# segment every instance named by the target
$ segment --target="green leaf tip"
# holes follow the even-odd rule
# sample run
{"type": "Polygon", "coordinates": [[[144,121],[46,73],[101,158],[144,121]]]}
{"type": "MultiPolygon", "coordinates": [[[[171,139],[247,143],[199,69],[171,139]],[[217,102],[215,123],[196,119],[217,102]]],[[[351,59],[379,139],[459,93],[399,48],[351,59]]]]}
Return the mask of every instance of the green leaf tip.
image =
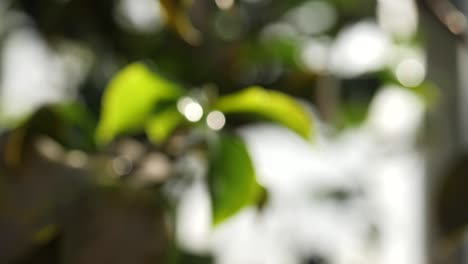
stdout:
{"type": "Polygon", "coordinates": [[[97,142],[102,145],[111,141],[118,135],[122,133],[134,132],[143,128],[146,120],[149,116],[156,105],[163,101],[174,100],[183,94],[183,89],[171,82],[151,71],[142,63],[139,62],[128,65],[116,74],[107,87],[102,100],[101,118],[98,125],[96,136],[97,142]]]}
{"type": "Polygon", "coordinates": [[[314,128],[314,124],[309,114],[304,107],[291,97],[278,91],[268,90],[258,86],[252,86],[233,94],[221,97],[215,104],[215,108],[227,114],[234,114],[238,113],[253,114],[281,124],[291,129],[301,136],[306,139],[311,139],[314,128]]]}

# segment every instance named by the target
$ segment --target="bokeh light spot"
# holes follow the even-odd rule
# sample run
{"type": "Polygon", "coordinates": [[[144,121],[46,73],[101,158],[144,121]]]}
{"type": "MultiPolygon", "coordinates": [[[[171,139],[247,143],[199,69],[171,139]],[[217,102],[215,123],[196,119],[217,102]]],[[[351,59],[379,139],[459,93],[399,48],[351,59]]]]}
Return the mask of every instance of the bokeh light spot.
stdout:
{"type": "Polygon", "coordinates": [[[213,111],[209,113],[207,117],[207,123],[208,127],[214,130],[221,130],[224,126],[226,121],[225,117],[223,113],[219,111],[213,111]]]}
{"type": "Polygon", "coordinates": [[[328,30],[335,25],[337,18],[336,10],[334,8],[330,3],[323,1],[310,1],[296,8],[289,12],[286,16],[289,21],[300,31],[305,34],[316,34],[324,32],[328,30]]]}
{"type": "Polygon", "coordinates": [[[76,168],[80,168],[85,166],[88,160],[87,154],[81,151],[77,150],[72,150],[67,154],[66,159],[67,164],[71,166],[76,168]]]}
{"type": "Polygon", "coordinates": [[[203,109],[199,103],[192,101],[194,102],[190,102],[184,109],[183,113],[188,120],[192,122],[198,122],[203,116],[203,109]]]}
{"type": "Polygon", "coordinates": [[[221,9],[225,10],[231,8],[233,5],[234,4],[234,0],[215,0],[216,5],[221,9]]]}
{"type": "Polygon", "coordinates": [[[120,156],[113,159],[112,164],[112,168],[116,174],[120,176],[129,174],[132,170],[133,169],[133,165],[131,161],[127,158],[124,156],[120,156]]]}
{"type": "Polygon", "coordinates": [[[406,59],[401,62],[397,65],[395,74],[399,82],[403,85],[407,87],[414,87],[419,85],[423,82],[426,73],[424,65],[419,61],[415,59],[406,59]]]}

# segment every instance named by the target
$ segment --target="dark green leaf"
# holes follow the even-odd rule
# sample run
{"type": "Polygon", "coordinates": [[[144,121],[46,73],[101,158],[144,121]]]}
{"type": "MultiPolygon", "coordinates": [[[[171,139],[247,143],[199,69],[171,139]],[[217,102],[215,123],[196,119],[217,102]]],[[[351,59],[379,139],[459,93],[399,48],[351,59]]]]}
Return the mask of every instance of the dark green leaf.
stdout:
{"type": "Polygon", "coordinates": [[[342,129],[353,127],[356,127],[362,124],[366,120],[368,113],[369,103],[360,103],[356,102],[354,103],[343,103],[340,108],[340,118],[338,121],[338,127],[342,129]]]}
{"type": "Polygon", "coordinates": [[[241,209],[249,205],[254,204],[261,198],[262,190],[261,186],[257,183],[254,170],[253,165],[248,152],[242,140],[236,136],[223,134],[211,149],[211,155],[209,175],[210,190],[211,194],[213,210],[213,221],[215,225],[220,223],[236,213],[241,209]]]}
{"type": "Polygon", "coordinates": [[[244,113],[257,115],[279,123],[291,129],[306,139],[310,139],[313,129],[313,123],[305,108],[298,103],[292,98],[287,95],[280,92],[270,90],[266,90],[260,87],[250,87],[246,89],[234,94],[221,97],[214,106],[217,109],[227,114],[234,113],[244,113]]]}
{"type": "Polygon", "coordinates": [[[152,72],[141,63],[134,63],[126,67],[117,74],[110,83],[103,97],[101,119],[98,126],[97,135],[97,139],[98,143],[103,144],[107,143],[120,133],[131,132],[141,129],[152,110],[159,102],[166,100],[174,100],[182,94],[182,89],[173,83],[166,80],[152,72]]]}
{"type": "Polygon", "coordinates": [[[95,132],[96,121],[93,117],[84,106],[76,103],[68,103],[64,104],[60,104],[51,106],[52,110],[56,113],[63,119],[73,124],[75,124],[82,129],[87,133],[92,134],[95,132]]]}

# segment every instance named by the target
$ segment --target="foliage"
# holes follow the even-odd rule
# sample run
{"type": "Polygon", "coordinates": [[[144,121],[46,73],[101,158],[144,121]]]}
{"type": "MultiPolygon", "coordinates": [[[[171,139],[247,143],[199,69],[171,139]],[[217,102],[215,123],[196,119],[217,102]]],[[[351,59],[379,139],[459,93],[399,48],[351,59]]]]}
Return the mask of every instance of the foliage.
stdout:
{"type": "Polygon", "coordinates": [[[232,95],[222,97],[215,105],[216,108],[227,114],[242,113],[248,113],[255,114],[261,117],[281,123],[293,130],[304,138],[309,139],[311,135],[313,128],[312,128],[309,115],[303,107],[293,100],[281,93],[273,91],[267,91],[259,87],[251,87],[232,95]]]}
{"type": "Polygon", "coordinates": [[[117,74],[110,84],[103,97],[102,117],[97,130],[97,141],[102,144],[110,142],[117,134],[142,128],[152,109],[165,100],[174,100],[182,93],[181,89],[172,83],[165,80],[156,75],[151,73],[144,65],[136,63],[128,66],[123,70],[117,74]]]}
{"type": "MultiPolygon", "coordinates": [[[[138,263],[142,255],[149,254],[147,260],[157,263],[209,263],[211,259],[191,255],[179,248],[174,239],[175,209],[178,197],[168,190],[175,184],[193,180],[193,171],[178,172],[178,168],[188,154],[199,153],[208,171],[202,178],[209,186],[214,229],[244,208],[260,204],[268,191],[257,181],[255,168],[247,146],[237,132],[238,128],[250,122],[274,122],[293,131],[309,142],[314,142],[317,125],[306,104],[317,104],[317,116],[326,117],[327,108],[338,108],[337,115],[325,120],[332,126],[354,125],[364,120],[372,96],[380,85],[388,80],[374,73],[354,80],[334,78],[341,86],[334,105],[320,96],[335,87],[322,82],[331,75],[321,70],[310,70],[299,59],[308,39],[333,39],[342,27],[360,18],[373,16],[375,2],[368,0],[349,1],[341,0],[324,1],[337,9],[336,23],[321,32],[301,35],[289,22],[287,13],[309,2],[305,0],[281,1],[235,1],[231,8],[225,10],[215,5],[218,1],[179,1],[160,0],[165,26],[146,32],[130,29],[128,21],[114,12],[122,1],[70,0],[66,1],[46,0],[7,0],[12,10],[20,10],[34,22],[34,28],[46,42],[52,53],[71,42],[93,55],[88,71],[80,85],[76,101],[58,105],[46,105],[4,131],[0,139],[0,201],[0,230],[0,234],[22,234],[0,236],[0,262],[42,263],[138,263]],[[219,110],[226,123],[215,129],[208,124],[209,114],[219,110]],[[201,112],[199,118],[190,118],[182,105],[186,98],[201,112]],[[65,258],[53,261],[46,257],[48,253],[65,258]],[[10,241],[15,251],[2,250],[10,241]],[[148,164],[157,164],[156,174],[148,164]]],[[[427,85],[409,88],[432,103],[436,95],[427,85]]],[[[4,35],[0,24],[0,45],[4,35]]]]}
{"type": "MultiPolygon", "coordinates": [[[[103,98],[101,119],[98,125],[97,136],[98,143],[107,143],[116,136],[133,132],[140,132],[136,129],[146,127],[146,131],[150,140],[156,144],[163,144],[183,121],[183,112],[177,109],[177,98],[185,94],[182,89],[153,73],[141,63],[135,63],[128,66],[119,72],[110,83],[103,98]],[[170,104],[165,106],[161,111],[151,114],[164,99],[169,99],[170,104]]],[[[220,133],[214,141],[207,133],[205,141],[208,141],[210,155],[208,176],[212,195],[213,213],[213,221],[216,225],[231,216],[244,207],[255,203],[259,200],[262,189],[255,179],[255,173],[251,159],[243,142],[239,137],[220,133]]],[[[227,114],[234,113],[241,113],[252,114],[264,117],[290,128],[305,138],[309,140],[313,128],[311,118],[302,105],[286,95],[275,91],[268,91],[259,87],[250,87],[235,94],[222,96],[218,100],[214,100],[208,108],[219,110],[227,114]]]]}
{"type": "Polygon", "coordinates": [[[254,168],[246,148],[240,138],[230,135],[221,135],[217,141],[213,143],[213,148],[210,160],[210,168],[208,174],[212,198],[213,214],[213,220],[214,224],[220,223],[228,218],[244,207],[257,203],[259,200],[262,189],[256,180],[254,168]]]}

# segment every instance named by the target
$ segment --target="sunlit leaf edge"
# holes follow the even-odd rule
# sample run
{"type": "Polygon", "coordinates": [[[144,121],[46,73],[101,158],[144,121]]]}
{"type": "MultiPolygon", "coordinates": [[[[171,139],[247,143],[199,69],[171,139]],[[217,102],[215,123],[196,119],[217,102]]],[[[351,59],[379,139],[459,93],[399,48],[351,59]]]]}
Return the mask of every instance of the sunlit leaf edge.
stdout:
{"type": "Polygon", "coordinates": [[[128,65],[116,74],[107,87],[103,96],[101,116],[96,133],[96,141],[102,145],[110,142],[113,138],[122,133],[131,132],[142,130],[148,117],[151,113],[153,108],[160,102],[166,100],[174,100],[182,95],[184,91],[181,87],[163,78],[151,71],[142,62],[137,62],[128,65]]]}
{"type": "Polygon", "coordinates": [[[236,93],[220,97],[218,101],[214,103],[214,107],[226,114],[235,114],[239,113],[248,114],[253,114],[281,124],[291,129],[304,138],[309,139],[313,138],[314,127],[314,123],[310,115],[303,106],[291,97],[278,91],[268,90],[258,86],[251,86],[236,93]]]}

